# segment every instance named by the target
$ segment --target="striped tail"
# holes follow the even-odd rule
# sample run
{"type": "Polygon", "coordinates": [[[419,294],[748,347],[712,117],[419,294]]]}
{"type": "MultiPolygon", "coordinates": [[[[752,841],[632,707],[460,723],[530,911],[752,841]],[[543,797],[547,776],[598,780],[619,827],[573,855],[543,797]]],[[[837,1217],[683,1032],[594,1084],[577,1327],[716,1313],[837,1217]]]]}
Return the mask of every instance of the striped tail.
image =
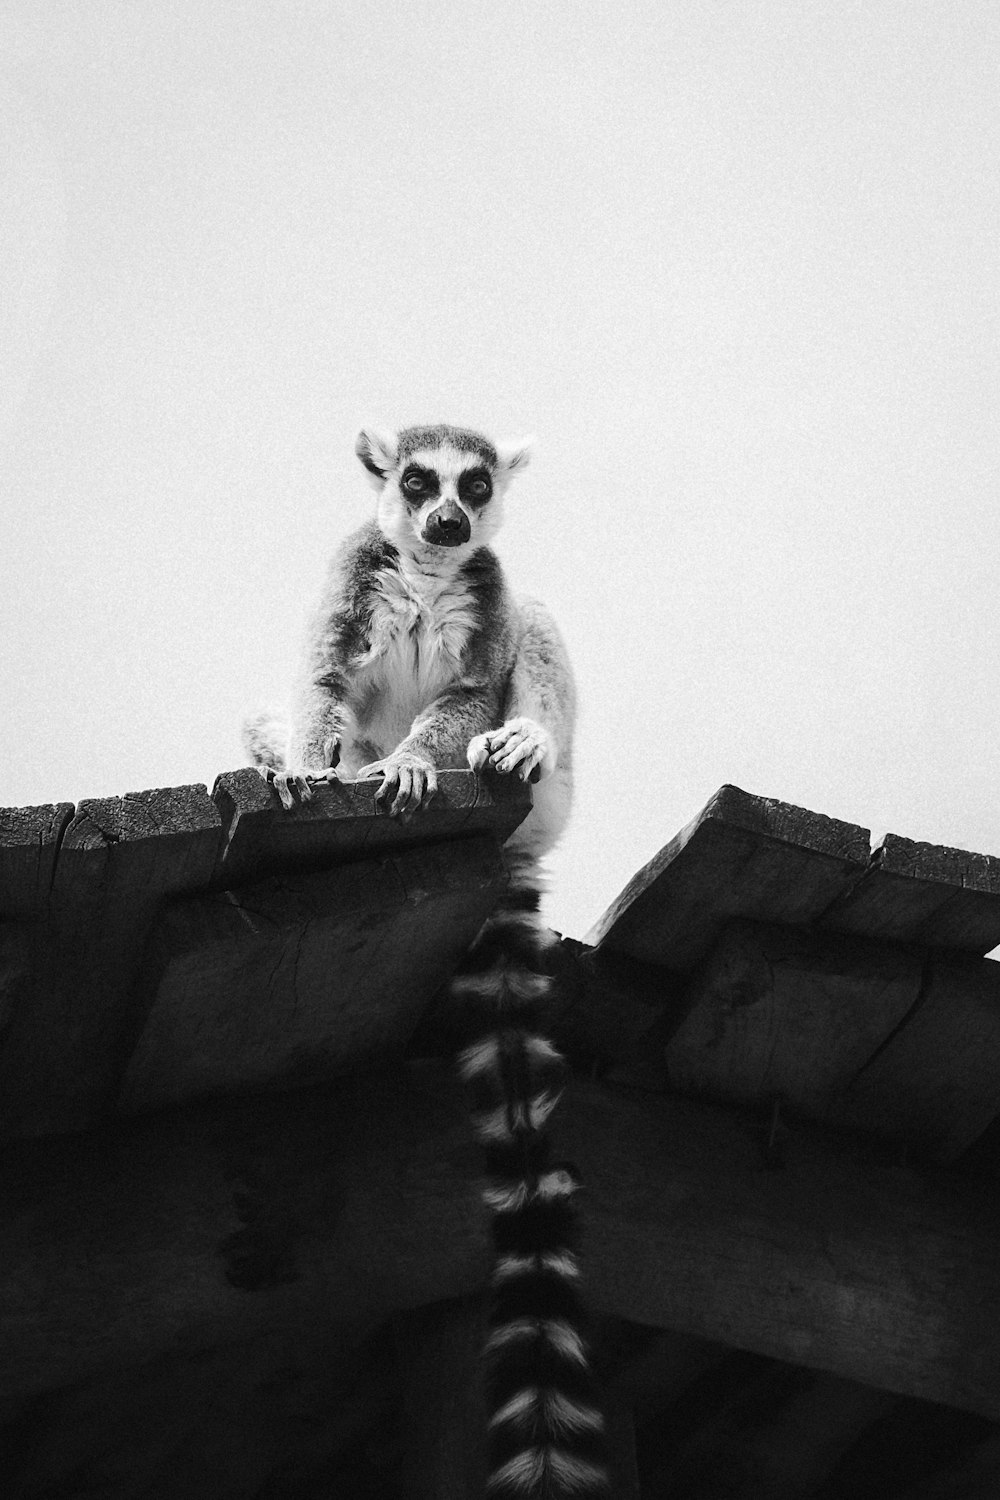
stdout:
{"type": "Polygon", "coordinates": [[[559,1053],[536,1029],[537,1013],[552,983],[543,971],[548,935],[538,916],[539,893],[534,882],[521,878],[485,925],[451,989],[464,1011],[481,1017],[480,1037],[459,1055],[459,1070],[470,1092],[474,1130],[485,1152],[486,1179],[484,1199],[492,1215],[495,1261],[490,1328],[485,1348],[489,1410],[490,1461],[487,1494],[491,1500],[582,1500],[610,1496],[603,1417],[595,1397],[595,1383],[582,1333],[585,1315],[577,1287],[576,1224],[572,1200],[577,1184],[572,1171],[551,1161],[547,1122],[558,1101],[566,1068],[559,1053]]]}

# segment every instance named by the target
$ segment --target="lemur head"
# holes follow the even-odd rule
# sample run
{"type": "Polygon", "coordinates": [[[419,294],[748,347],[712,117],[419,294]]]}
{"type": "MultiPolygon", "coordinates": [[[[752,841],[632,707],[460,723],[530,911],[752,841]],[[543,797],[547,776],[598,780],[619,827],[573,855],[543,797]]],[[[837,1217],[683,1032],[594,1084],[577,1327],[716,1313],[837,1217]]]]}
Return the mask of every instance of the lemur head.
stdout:
{"type": "Polygon", "coordinates": [[[363,429],[356,441],[356,452],[379,493],[378,520],[382,533],[400,549],[419,554],[430,548],[456,548],[456,561],[489,543],[501,525],[503,497],[512,475],[528,466],[530,442],[497,446],[480,433],[445,425],[410,427],[390,434],[363,429]]]}

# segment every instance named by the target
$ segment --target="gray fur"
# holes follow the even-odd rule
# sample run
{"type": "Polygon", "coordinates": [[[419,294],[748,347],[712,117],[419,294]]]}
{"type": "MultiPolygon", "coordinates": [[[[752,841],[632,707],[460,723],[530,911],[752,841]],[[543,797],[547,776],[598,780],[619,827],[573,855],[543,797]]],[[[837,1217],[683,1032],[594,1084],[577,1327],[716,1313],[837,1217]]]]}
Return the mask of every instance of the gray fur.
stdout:
{"type": "Polygon", "coordinates": [[[487,543],[498,525],[506,476],[497,445],[479,433],[442,424],[404,429],[397,434],[361,433],[356,451],[379,489],[379,516],[345,539],[333,557],[311,625],[283,748],[273,715],[260,715],[245,726],[244,743],[255,764],[278,771],[275,784],[286,806],[293,805],[289,782],[301,797],[310,795],[308,778],[329,775],[332,741],[340,741],[339,776],[383,775],[380,797],[393,813],[414,811],[433,796],[437,770],[471,765],[539,779],[533,811],[509,845],[513,858],[533,862],[555,842],[567,820],[571,796],[571,751],[575,701],[572,675],[560,635],[544,606],[512,596],[497,557],[487,543]],[[398,477],[411,454],[442,452],[441,492],[416,507],[400,493],[398,477]],[[434,512],[446,504],[469,516],[469,541],[460,545],[435,545],[434,512]],[[496,494],[480,505],[463,504],[458,492],[462,473],[474,464],[496,476],[496,494]]]}

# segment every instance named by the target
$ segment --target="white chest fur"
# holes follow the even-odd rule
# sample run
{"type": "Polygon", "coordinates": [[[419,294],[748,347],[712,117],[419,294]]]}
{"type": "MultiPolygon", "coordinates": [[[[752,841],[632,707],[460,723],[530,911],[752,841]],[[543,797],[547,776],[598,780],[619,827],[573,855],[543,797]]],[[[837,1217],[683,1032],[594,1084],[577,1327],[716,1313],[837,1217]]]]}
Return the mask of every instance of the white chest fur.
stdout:
{"type": "Polygon", "coordinates": [[[476,621],[476,603],[463,576],[400,558],[399,569],[384,569],[377,574],[378,593],[372,613],[369,650],[354,663],[363,707],[358,729],[386,755],[407,735],[416,717],[461,675],[463,653],[476,621]]]}

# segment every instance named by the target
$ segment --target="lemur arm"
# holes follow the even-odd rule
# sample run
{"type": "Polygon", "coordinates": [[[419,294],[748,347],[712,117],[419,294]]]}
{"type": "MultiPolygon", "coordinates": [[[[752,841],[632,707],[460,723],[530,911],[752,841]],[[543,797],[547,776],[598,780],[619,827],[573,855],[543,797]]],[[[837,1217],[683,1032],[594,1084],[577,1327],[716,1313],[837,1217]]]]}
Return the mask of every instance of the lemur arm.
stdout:
{"type": "Polygon", "coordinates": [[[331,765],[329,754],[331,742],[339,744],[346,726],[345,703],[347,696],[347,681],[339,671],[330,668],[320,678],[304,683],[299,689],[292,719],[287,758],[288,769],[300,774],[322,775],[331,765]]]}
{"type": "Polygon", "coordinates": [[[468,744],[468,762],[476,771],[488,764],[492,770],[505,775],[516,771],[522,780],[536,781],[548,776],[569,757],[576,711],[575,686],[566,648],[550,613],[536,600],[523,600],[519,602],[520,630],[514,663],[503,704],[501,726],[477,737],[468,744]]]}
{"type": "Polygon", "coordinates": [[[305,665],[295,693],[286,749],[280,773],[270,777],[286,809],[294,805],[293,788],[299,799],[308,801],[312,795],[310,781],[334,778],[340,758],[340,747],[351,722],[350,662],[367,647],[368,580],[384,554],[368,527],[346,539],[332,559],[320,604],[309,622],[305,665]]]}
{"type": "Polygon", "coordinates": [[[460,764],[469,741],[498,719],[499,694],[489,681],[463,681],[442,692],[414,721],[409,733],[390,755],[362,767],[358,773],[360,777],[383,774],[383,783],[375,797],[376,809],[382,809],[392,799],[388,809],[391,816],[406,814],[428,803],[437,790],[437,768],[460,764]]]}

